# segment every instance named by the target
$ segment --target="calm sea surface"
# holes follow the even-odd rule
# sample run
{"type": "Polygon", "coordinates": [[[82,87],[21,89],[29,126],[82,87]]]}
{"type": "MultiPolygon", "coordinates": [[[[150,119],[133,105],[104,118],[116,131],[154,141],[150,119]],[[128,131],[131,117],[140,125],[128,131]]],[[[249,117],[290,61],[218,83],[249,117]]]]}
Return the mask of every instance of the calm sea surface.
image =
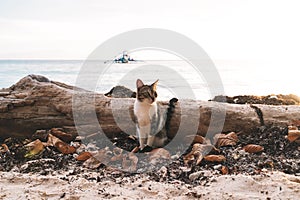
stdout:
{"type": "Polygon", "coordinates": [[[264,70],[263,66],[250,66],[246,64],[216,63],[217,74],[212,68],[207,67],[204,62],[202,67],[198,67],[198,71],[189,64],[184,61],[157,61],[149,61],[137,62],[126,64],[113,64],[106,68],[99,75],[99,70],[93,70],[100,66],[97,62],[86,65],[84,61],[76,60],[0,60],[0,88],[5,88],[10,86],[28,74],[36,74],[43,75],[52,80],[58,81],[73,85],[78,84],[76,85],[100,92],[107,92],[115,85],[123,85],[135,91],[135,82],[137,78],[143,79],[145,83],[151,83],[159,78],[159,83],[158,94],[161,99],[166,99],[176,96],[180,98],[191,98],[207,100],[211,98],[217,93],[222,93],[228,95],[253,94],[258,95],[277,94],[281,93],[286,94],[293,93],[299,95],[298,87],[294,86],[293,80],[282,80],[280,74],[264,70]],[[94,80],[97,79],[96,86],[93,81],[93,86],[85,86],[90,80],[94,80]],[[79,74],[84,83],[76,81],[79,74]],[[220,77],[221,83],[216,77],[220,77]]]}

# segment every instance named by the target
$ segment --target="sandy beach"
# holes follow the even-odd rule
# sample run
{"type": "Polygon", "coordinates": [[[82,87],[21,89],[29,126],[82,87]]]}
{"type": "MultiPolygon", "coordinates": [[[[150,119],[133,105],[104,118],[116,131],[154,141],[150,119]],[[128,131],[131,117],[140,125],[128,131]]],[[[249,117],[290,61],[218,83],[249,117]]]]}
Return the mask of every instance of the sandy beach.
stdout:
{"type": "MultiPolygon", "coordinates": [[[[277,98],[250,96],[244,96],[236,97],[238,105],[233,106],[233,111],[242,111],[230,116],[237,116],[247,110],[252,113],[253,118],[242,118],[249,121],[252,128],[239,125],[245,131],[220,133],[211,138],[205,138],[199,135],[192,135],[192,139],[188,144],[189,148],[178,154],[165,147],[150,150],[141,156],[133,153],[137,145],[137,139],[133,136],[120,131],[115,133],[108,144],[104,139],[105,135],[95,134],[94,130],[85,126],[86,135],[78,135],[70,125],[71,121],[66,113],[71,111],[68,107],[70,103],[72,87],[62,83],[50,81],[44,76],[30,75],[22,79],[12,87],[2,91],[2,111],[0,119],[12,124],[2,124],[2,138],[0,149],[0,199],[157,199],[300,199],[299,153],[300,123],[297,119],[299,98],[285,99],[277,98]],[[281,108],[288,108],[291,113],[294,109],[294,114],[287,115],[286,109],[281,109],[283,113],[280,118],[277,111],[276,122],[280,125],[274,125],[273,116],[267,117],[267,110],[261,111],[258,107],[274,110],[281,108]],[[33,124],[37,127],[43,122],[45,129],[32,132],[33,124]],[[58,123],[62,122],[69,125],[49,125],[49,120],[58,123]],[[282,125],[281,118],[285,122],[293,123],[293,126],[282,125]],[[248,101],[261,103],[248,106],[248,101]],[[16,127],[23,127],[22,131],[13,128],[16,127]],[[62,116],[66,116],[66,121],[61,120],[62,116]],[[13,126],[17,118],[20,122],[13,126]],[[274,104],[281,104],[277,108],[274,104]],[[54,120],[56,115],[59,120],[54,120]]],[[[227,123],[237,124],[244,121],[231,119],[227,116],[227,123]]],[[[101,95],[102,101],[109,101],[113,97],[105,97],[101,95]]],[[[106,133],[116,130],[109,126],[106,133]]],[[[124,102],[134,99],[118,99],[124,102]]],[[[189,135],[185,135],[184,139],[191,139],[189,135]]],[[[216,101],[209,105],[217,105],[216,101]]],[[[204,107],[206,102],[201,102],[204,107]]],[[[232,98],[227,97],[228,101],[232,98]]]]}
{"type": "Polygon", "coordinates": [[[50,175],[46,176],[31,174],[23,174],[11,172],[0,172],[0,190],[1,192],[0,199],[83,199],[170,199],[261,199],[299,199],[300,195],[300,177],[286,174],[279,172],[267,172],[261,175],[249,176],[241,175],[227,175],[214,177],[208,185],[204,186],[194,186],[178,181],[171,183],[162,183],[149,180],[148,176],[140,175],[116,179],[115,181],[103,181],[98,182],[91,178],[99,176],[95,173],[91,173],[72,176],[73,175],[62,174],[54,176],[50,175]],[[90,181],[82,177],[90,177],[90,181]]]}
{"type": "Polygon", "coordinates": [[[299,26],[300,12],[300,1],[267,0],[259,1],[164,0],[140,1],[58,0],[28,1],[10,0],[0,2],[0,200],[87,200],[98,199],[133,200],[137,199],[188,200],[194,199],[225,200],[300,200],[300,95],[299,60],[300,32],[299,26]]]}

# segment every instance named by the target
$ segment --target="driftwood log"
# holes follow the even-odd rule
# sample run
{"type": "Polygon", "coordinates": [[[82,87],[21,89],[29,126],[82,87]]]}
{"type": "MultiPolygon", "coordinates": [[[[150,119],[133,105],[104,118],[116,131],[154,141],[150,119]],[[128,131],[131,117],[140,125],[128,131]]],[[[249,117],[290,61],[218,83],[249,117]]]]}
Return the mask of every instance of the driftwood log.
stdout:
{"type": "MultiPolygon", "coordinates": [[[[66,132],[71,133],[74,137],[79,134],[84,136],[103,132],[108,136],[113,137],[122,131],[135,135],[135,126],[132,119],[133,98],[117,98],[107,97],[102,94],[93,93],[88,91],[61,83],[49,80],[45,77],[36,75],[30,75],[25,77],[9,88],[0,90],[0,139],[11,137],[23,138],[30,137],[39,129],[47,130],[53,128],[61,128],[66,132]]],[[[170,122],[170,136],[173,137],[179,129],[185,134],[198,134],[205,135],[209,129],[211,133],[235,131],[237,132],[242,131],[246,133],[261,126],[278,125],[288,125],[293,121],[300,120],[300,106],[293,105],[287,106],[255,105],[242,105],[205,101],[179,100],[175,107],[174,113],[170,122]],[[196,131],[192,128],[196,126],[196,131]],[[184,126],[180,127],[183,122],[184,126]]],[[[168,108],[168,102],[158,102],[164,110],[168,108]]]]}

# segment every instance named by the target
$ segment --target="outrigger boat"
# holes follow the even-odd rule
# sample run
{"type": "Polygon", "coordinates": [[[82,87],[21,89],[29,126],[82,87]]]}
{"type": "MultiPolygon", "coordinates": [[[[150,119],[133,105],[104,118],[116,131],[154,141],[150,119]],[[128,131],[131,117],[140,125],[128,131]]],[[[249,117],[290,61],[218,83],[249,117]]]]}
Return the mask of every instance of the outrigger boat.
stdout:
{"type": "Polygon", "coordinates": [[[137,61],[133,59],[128,55],[127,51],[123,51],[123,53],[121,57],[119,58],[114,59],[114,62],[117,63],[128,63],[130,61],[137,61]]]}

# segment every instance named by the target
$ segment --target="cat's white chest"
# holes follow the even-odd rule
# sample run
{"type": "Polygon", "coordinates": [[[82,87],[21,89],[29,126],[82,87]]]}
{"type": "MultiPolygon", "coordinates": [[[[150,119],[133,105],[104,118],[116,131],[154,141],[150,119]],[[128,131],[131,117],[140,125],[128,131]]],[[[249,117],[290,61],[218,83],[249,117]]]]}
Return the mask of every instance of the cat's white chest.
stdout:
{"type": "Polygon", "coordinates": [[[150,119],[154,116],[157,115],[157,106],[156,102],[155,102],[151,104],[146,103],[136,100],[134,106],[134,112],[135,116],[139,119],[146,118],[150,119]]]}

